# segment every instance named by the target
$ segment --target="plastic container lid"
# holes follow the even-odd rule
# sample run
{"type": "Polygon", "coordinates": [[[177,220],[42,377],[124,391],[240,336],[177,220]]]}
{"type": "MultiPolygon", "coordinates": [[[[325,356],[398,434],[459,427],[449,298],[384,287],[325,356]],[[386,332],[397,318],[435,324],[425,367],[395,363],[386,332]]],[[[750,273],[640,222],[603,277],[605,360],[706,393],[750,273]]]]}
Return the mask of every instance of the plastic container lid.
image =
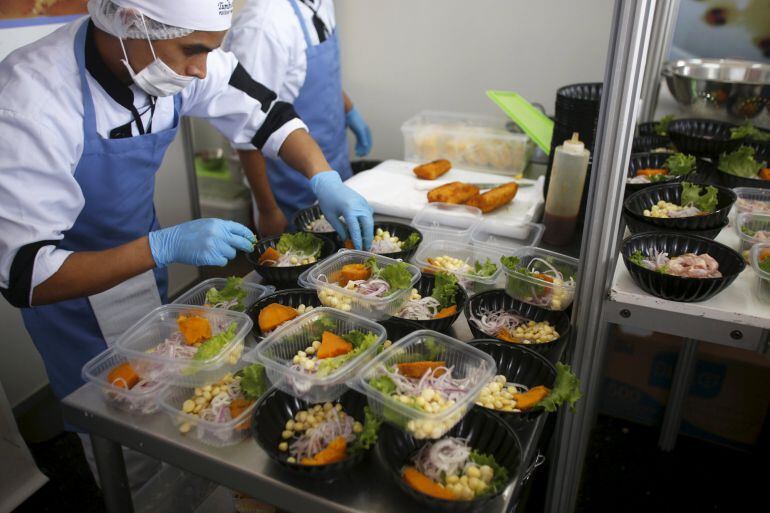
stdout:
{"type": "Polygon", "coordinates": [[[408,335],[395,343],[376,357],[361,370],[357,379],[349,385],[367,396],[369,405],[375,414],[392,424],[410,433],[417,438],[439,438],[452,428],[463,416],[476,399],[482,387],[486,385],[496,372],[496,365],[491,356],[456,339],[431,330],[419,330],[408,335]],[[442,361],[451,369],[453,377],[468,380],[464,389],[468,392],[465,396],[456,400],[455,404],[437,413],[430,413],[404,404],[372,387],[368,382],[382,373],[382,369],[396,364],[415,361],[442,361]]]}
{"type": "MultiPolygon", "coordinates": [[[[189,290],[178,297],[172,304],[179,304],[203,306],[206,302],[206,293],[212,288],[220,290],[226,286],[228,280],[225,278],[212,278],[204,281],[189,290]]],[[[274,286],[267,286],[256,283],[243,281],[240,286],[247,294],[243,302],[245,311],[261,298],[272,293],[276,290],[274,286]]]]}
{"type": "MultiPolygon", "coordinates": [[[[250,434],[251,415],[256,407],[256,400],[237,417],[226,422],[207,421],[193,414],[189,414],[182,411],[182,406],[185,401],[192,398],[194,394],[194,388],[187,388],[171,387],[160,397],[159,404],[160,408],[164,411],[178,428],[186,424],[190,428],[185,430],[188,436],[192,435],[204,444],[216,447],[224,447],[239,443],[250,434]]],[[[221,373],[219,380],[225,375],[221,373]]]]}
{"type": "Polygon", "coordinates": [[[464,205],[458,205],[443,203],[429,203],[415,215],[411,224],[423,233],[424,243],[439,239],[465,241],[469,241],[472,229],[482,218],[482,213],[480,209],[464,205]]]}
{"type": "Polygon", "coordinates": [[[134,364],[129,359],[118,353],[113,348],[109,348],[87,362],[82,369],[82,376],[84,380],[95,384],[101,388],[106,401],[124,411],[135,414],[144,415],[155,413],[158,409],[157,398],[169,387],[165,384],[160,382],[139,382],[130,389],[118,387],[109,382],[108,375],[111,370],[120,365],[129,363],[134,368],[134,364]]]}
{"type": "Polygon", "coordinates": [[[770,243],[758,243],[751,247],[750,254],[750,261],[752,267],[758,276],[755,292],[758,299],[763,302],[770,303],[770,272],[768,272],[759,267],[760,257],[764,252],[766,255],[770,255],[770,243]]]}
{"type": "Polygon", "coordinates": [[[249,316],[243,313],[220,309],[215,309],[199,306],[194,307],[183,305],[164,305],[153,310],[127,330],[116,342],[114,346],[117,352],[125,356],[131,360],[139,374],[165,383],[181,386],[202,386],[219,378],[226,372],[235,372],[245,365],[241,358],[245,338],[253,324],[249,316]],[[181,315],[194,315],[204,317],[210,321],[213,336],[226,329],[234,322],[236,326],[235,335],[214,357],[204,360],[194,360],[190,358],[175,358],[153,354],[153,350],[167,339],[179,333],[177,318],[181,315]]]}
{"type": "Polygon", "coordinates": [[[746,212],[763,213],[770,214],[770,189],[757,188],[751,187],[738,187],[733,189],[737,196],[735,206],[738,213],[746,212]]]}
{"type": "Polygon", "coordinates": [[[298,282],[302,287],[316,289],[321,303],[325,306],[336,308],[377,320],[385,319],[396,314],[406,303],[409,299],[412,288],[421,276],[419,269],[412,265],[406,264],[411,277],[410,286],[381,297],[367,296],[329,281],[329,278],[339,273],[343,266],[350,264],[362,264],[373,257],[380,268],[401,262],[384,256],[356,250],[341,250],[319,263],[305,272],[299,277],[298,282]]]}
{"type": "Polygon", "coordinates": [[[374,356],[377,349],[386,337],[386,331],[384,327],[365,318],[329,308],[320,307],[298,318],[291,323],[277,329],[273,332],[244,357],[249,361],[265,364],[267,377],[275,387],[295,397],[311,402],[322,402],[335,400],[345,392],[347,382],[354,378],[357,371],[374,356]],[[329,324],[328,330],[341,336],[355,330],[375,334],[378,340],[368,348],[327,375],[322,376],[293,368],[293,360],[296,355],[312,345],[313,341],[320,340],[322,331],[327,331],[315,324],[320,320],[329,324]]]}
{"type": "Polygon", "coordinates": [[[501,274],[501,265],[499,259],[505,252],[496,247],[463,243],[445,240],[435,240],[427,244],[422,244],[413,260],[420,268],[434,272],[442,271],[451,273],[457,276],[459,281],[465,288],[475,292],[494,287],[501,274]],[[496,266],[494,273],[487,277],[480,277],[469,271],[462,271],[450,270],[432,263],[428,260],[444,256],[449,256],[463,261],[472,267],[477,263],[483,263],[489,258],[496,266]]]}
{"type": "Polygon", "coordinates": [[[764,242],[770,242],[770,239],[757,237],[756,234],[752,235],[748,233],[760,231],[770,232],[770,214],[762,214],[749,212],[739,213],[736,219],[735,226],[736,232],[741,242],[741,250],[744,250],[757,243],[764,242]]]}
{"type": "Polygon", "coordinates": [[[561,272],[565,279],[564,283],[559,285],[537,277],[517,272],[502,265],[506,278],[506,292],[514,299],[549,310],[563,310],[569,307],[574,299],[575,285],[574,279],[577,274],[579,260],[571,257],[535,247],[525,247],[514,251],[511,256],[519,257],[522,266],[527,267],[534,261],[532,272],[539,273],[549,270],[549,266],[542,262],[546,262],[561,272]],[[567,281],[569,277],[573,278],[572,282],[567,281]]]}
{"type": "Polygon", "coordinates": [[[491,218],[487,218],[480,222],[472,229],[470,239],[473,246],[480,246],[499,251],[506,255],[515,249],[527,246],[537,246],[542,238],[545,228],[543,224],[516,221],[491,218]]]}

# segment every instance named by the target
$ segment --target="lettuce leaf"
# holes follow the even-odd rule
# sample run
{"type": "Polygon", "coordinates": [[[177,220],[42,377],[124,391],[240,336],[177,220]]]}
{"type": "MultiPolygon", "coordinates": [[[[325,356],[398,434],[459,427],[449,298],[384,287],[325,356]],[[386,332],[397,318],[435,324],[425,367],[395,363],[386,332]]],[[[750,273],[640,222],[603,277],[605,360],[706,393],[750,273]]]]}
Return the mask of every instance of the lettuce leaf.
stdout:
{"type": "Polygon", "coordinates": [[[388,376],[384,374],[375,378],[374,378],[369,381],[369,385],[377,390],[384,395],[389,396],[397,389],[396,385],[394,381],[388,376]]]}
{"type": "Polygon", "coordinates": [[[757,141],[770,141],[770,133],[762,131],[753,126],[751,122],[747,120],[745,123],[738,127],[732,128],[730,130],[732,140],[743,139],[749,139],[757,141]]]}
{"type": "Polygon", "coordinates": [[[536,406],[543,409],[548,412],[555,412],[559,406],[565,403],[569,405],[571,412],[575,411],[575,404],[582,396],[579,386],[580,384],[578,379],[569,366],[560,362],[556,362],[557,374],[553,389],[550,394],[540,401],[536,406]]]}
{"type": "Polygon", "coordinates": [[[759,268],[766,272],[770,273],[770,257],[767,257],[759,259],[758,264],[759,268]]]}
{"type": "MultiPolygon", "coordinates": [[[[546,292],[546,287],[535,283],[532,283],[528,280],[524,280],[509,276],[506,282],[506,288],[509,293],[517,298],[525,298],[534,296],[538,297],[546,292]]],[[[521,262],[518,256],[503,256],[499,259],[503,265],[515,273],[525,277],[531,277],[535,278],[536,273],[529,271],[521,262]]]]}
{"type": "Polygon", "coordinates": [[[755,151],[752,147],[746,146],[741,146],[740,148],[731,153],[724,153],[719,157],[718,169],[725,173],[740,177],[757,179],[759,171],[766,166],[765,162],[757,162],[754,158],[755,151]]]}
{"type": "Polygon", "coordinates": [[[380,268],[375,257],[371,257],[366,260],[365,264],[371,270],[372,276],[386,281],[392,291],[403,290],[411,287],[411,275],[405,262],[399,262],[380,268]]]}
{"type": "Polygon", "coordinates": [[[205,302],[210,305],[213,305],[238,301],[234,306],[229,309],[242,312],[245,310],[245,304],[243,303],[248,293],[240,287],[244,279],[237,277],[229,277],[224,287],[220,291],[213,287],[206,292],[205,302]]]}
{"type": "Polygon", "coordinates": [[[363,429],[356,437],[349,449],[350,453],[354,453],[367,450],[377,442],[378,432],[383,421],[377,417],[370,408],[369,406],[364,406],[364,413],[365,417],[363,425],[363,429]]]}
{"type": "Polygon", "coordinates": [[[402,242],[401,250],[409,250],[418,245],[421,239],[418,233],[412,232],[406,240],[402,242]]]}
{"type": "Polygon", "coordinates": [[[279,252],[283,254],[290,252],[300,253],[306,256],[311,256],[318,257],[324,244],[321,239],[309,233],[303,232],[295,233],[284,233],[280,238],[276,247],[279,252]]]}
{"type": "Polygon", "coordinates": [[[239,371],[241,391],[244,397],[248,400],[257,400],[268,390],[269,384],[265,372],[264,366],[260,364],[252,364],[239,371]]]}
{"type": "Polygon", "coordinates": [[[716,209],[718,202],[718,190],[714,187],[710,185],[706,187],[706,191],[702,194],[703,187],[696,184],[692,184],[687,182],[682,182],[682,191],[680,203],[683,206],[692,205],[702,211],[707,213],[712,212],[716,209]]]}
{"type": "Polygon", "coordinates": [[[642,266],[642,262],[645,258],[646,257],[642,254],[641,250],[637,250],[629,257],[629,261],[639,266],[642,266]]]}
{"type": "Polygon", "coordinates": [[[474,265],[474,270],[469,274],[472,274],[481,277],[488,277],[493,275],[497,269],[497,266],[491,259],[487,258],[484,262],[476,261],[474,265]]]}
{"type": "Polygon", "coordinates": [[[669,175],[680,176],[686,175],[692,172],[696,166],[696,159],[694,156],[681,153],[677,153],[670,156],[665,162],[664,167],[668,170],[669,175]]]}
{"type": "Polygon", "coordinates": [[[509,478],[507,469],[498,464],[493,456],[474,450],[472,450],[469,456],[469,459],[478,466],[486,465],[492,468],[493,472],[492,480],[489,485],[479,496],[491,494],[496,492],[505,488],[508,483],[509,478]]]}
{"type": "Polygon", "coordinates": [[[674,122],[675,116],[673,115],[668,115],[663,117],[656,123],[654,127],[654,131],[657,135],[666,136],[668,135],[668,127],[673,120],[674,122]]]}
{"type": "Polygon", "coordinates": [[[198,348],[192,359],[199,361],[203,361],[211,359],[217,356],[222,350],[235,336],[237,329],[237,323],[232,322],[226,330],[220,332],[202,343],[198,348]]]}
{"type": "Polygon", "coordinates": [[[446,308],[456,304],[457,284],[457,278],[454,274],[442,272],[435,273],[434,285],[431,296],[440,303],[440,308],[446,308]]]}

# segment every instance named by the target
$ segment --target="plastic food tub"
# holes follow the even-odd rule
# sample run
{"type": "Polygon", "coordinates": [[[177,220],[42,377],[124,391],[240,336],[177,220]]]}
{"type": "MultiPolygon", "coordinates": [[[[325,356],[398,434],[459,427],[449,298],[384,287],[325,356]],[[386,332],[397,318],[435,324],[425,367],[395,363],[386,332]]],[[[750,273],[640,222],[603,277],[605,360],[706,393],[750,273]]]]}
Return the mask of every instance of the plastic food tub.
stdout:
{"type": "Polygon", "coordinates": [[[252,321],[246,314],[227,310],[181,305],[165,305],[155,309],[141,319],[123,334],[115,343],[116,351],[131,360],[139,374],[162,382],[179,386],[202,386],[219,378],[225,373],[230,372],[234,373],[245,365],[241,358],[244,346],[244,340],[252,326],[252,321]],[[224,330],[232,323],[236,324],[235,336],[212,358],[204,360],[182,359],[156,355],[151,352],[166,339],[179,333],[177,318],[181,315],[195,315],[207,318],[212,325],[212,336],[224,330]]]}
{"type": "Polygon", "coordinates": [[[528,164],[534,150],[534,145],[526,134],[510,132],[506,127],[508,119],[467,114],[431,111],[422,111],[404,123],[401,129],[404,138],[405,160],[419,163],[444,158],[450,160],[454,166],[509,175],[522,174],[528,164]]]}
{"type": "Polygon", "coordinates": [[[755,233],[761,231],[770,234],[770,214],[749,213],[742,213],[737,216],[735,224],[735,229],[740,241],[740,246],[739,250],[748,262],[748,251],[754,244],[765,242],[770,242],[770,238],[759,236],[755,233]]]}
{"type": "Polygon", "coordinates": [[[365,366],[350,386],[368,397],[368,403],[374,413],[388,422],[408,432],[416,438],[439,438],[459,422],[478,396],[481,389],[495,374],[496,366],[492,357],[454,338],[429,330],[420,330],[409,334],[386,349],[365,366]],[[370,380],[380,375],[381,369],[401,363],[419,361],[444,361],[447,367],[452,368],[453,376],[460,379],[468,379],[466,390],[467,394],[453,405],[438,413],[430,413],[404,404],[388,395],[384,395],[369,384],[370,380]]]}
{"type": "Polygon", "coordinates": [[[386,329],[380,325],[364,318],[330,308],[320,307],[298,318],[293,322],[274,331],[244,357],[247,361],[264,363],[268,378],[275,387],[297,398],[316,403],[335,400],[345,392],[347,383],[353,378],[358,370],[373,357],[379,345],[386,339],[386,329]],[[373,333],[377,336],[377,342],[330,374],[325,376],[308,373],[292,367],[292,361],[295,355],[304,350],[316,340],[320,340],[321,333],[313,333],[319,330],[316,324],[319,321],[327,322],[331,331],[340,336],[354,330],[373,333]]]}
{"type": "MultiPolygon", "coordinates": [[[[182,412],[182,404],[193,396],[194,388],[170,387],[160,399],[160,407],[168,415],[172,422],[182,434],[191,435],[204,444],[216,447],[223,447],[237,444],[250,435],[251,417],[258,401],[253,403],[236,418],[229,421],[220,423],[204,420],[195,415],[182,412]]],[[[217,378],[221,378],[224,374],[220,374],[217,378]]]]}
{"type": "Polygon", "coordinates": [[[422,245],[414,259],[415,264],[424,272],[434,273],[440,271],[449,272],[457,276],[459,283],[470,293],[476,293],[496,287],[501,274],[500,256],[505,253],[498,248],[441,240],[437,240],[427,244],[422,245]],[[484,263],[489,258],[497,267],[492,275],[487,277],[476,276],[470,272],[453,271],[430,263],[427,259],[434,259],[443,256],[449,256],[464,261],[473,267],[476,262],[484,263]]]}
{"type": "Polygon", "coordinates": [[[517,248],[528,246],[538,246],[546,227],[542,224],[490,218],[482,221],[472,228],[470,242],[475,246],[488,248],[506,254],[517,248]]]}
{"type": "Polygon", "coordinates": [[[482,218],[482,211],[475,207],[435,202],[427,205],[415,215],[411,224],[423,234],[423,245],[436,240],[450,240],[458,242],[470,242],[472,229],[482,218]]]}
{"type": "Polygon", "coordinates": [[[760,243],[753,246],[750,252],[750,259],[752,267],[757,275],[757,281],[755,287],[755,293],[757,298],[765,304],[770,304],[770,273],[759,267],[760,262],[764,259],[770,258],[770,243],[760,243]]]}
{"type": "Polygon", "coordinates": [[[751,187],[738,187],[733,189],[737,196],[735,207],[738,214],[746,212],[750,212],[764,214],[770,214],[770,189],[757,188],[751,187]]]}
{"type": "Polygon", "coordinates": [[[578,260],[561,254],[534,247],[526,247],[513,252],[512,256],[519,257],[522,266],[527,267],[534,261],[534,272],[541,273],[550,268],[542,262],[546,262],[561,272],[564,277],[564,282],[558,285],[537,277],[516,272],[502,265],[506,278],[506,292],[514,299],[549,310],[565,310],[571,305],[574,298],[575,286],[574,278],[576,277],[578,268],[578,260]]]}
{"type": "MultiPolygon", "coordinates": [[[[227,282],[227,278],[212,278],[202,282],[181,295],[172,304],[178,304],[202,306],[214,306],[212,305],[206,305],[206,294],[212,288],[220,290],[226,286],[227,282]]],[[[245,307],[244,311],[248,309],[261,298],[276,291],[274,286],[266,286],[256,283],[243,281],[240,287],[247,294],[243,302],[245,307]]]]}
{"type": "Polygon", "coordinates": [[[153,382],[139,383],[130,389],[117,387],[108,381],[108,373],[117,366],[131,362],[124,356],[109,348],[87,362],[82,369],[82,378],[100,387],[107,402],[112,405],[126,412],[139,415],[147,415],[155,413],[158,409],[158,400],[160,396],[169,386],[160,382],[153,382]]]}
{"type": "Polygon", "coordinates": [[[340,250],[339,252],[313,267],[299,277],[299,283],[302,287],[315,289],[322,304],[329,307],[338,308],[344,311],[365,316],[374,320],[382,320],[394,315],[406,304],[411,294],[411,290],[420,277],[420,272],[415,266],[407,264],[407,268],[411,275],[411,282],[408,288],[396,291],[383,297],[366,296],[326,280],[340,271],[343,266],[350,264],[362,264],[370,258],[375,258],[380,268],[400,262],[384,256],[356,250],[340,250]]]}

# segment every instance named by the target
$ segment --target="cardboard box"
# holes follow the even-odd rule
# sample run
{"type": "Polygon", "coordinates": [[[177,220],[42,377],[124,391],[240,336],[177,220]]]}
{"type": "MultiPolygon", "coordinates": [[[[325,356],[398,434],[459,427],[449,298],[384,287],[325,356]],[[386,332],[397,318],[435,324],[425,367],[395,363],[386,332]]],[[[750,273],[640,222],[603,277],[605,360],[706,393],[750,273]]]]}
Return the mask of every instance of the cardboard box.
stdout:
{"type": "MultiPolygon", "coordinates": [[[[699,346],[698,357],[691,387],[684,406],[682,426],[680,433],[742,449],[750,449],[756,442],[762,430],[770,400],[770,361],[763,355],[743,350],[702,342],[699,346]]],[[[657,333],[636,331],[625,328],[615,328],[609,341],[605,371],[605,380],[600,403],[600,411],[609,415],[652,426],[661,426],[677,359],[683,340],[678,337],[657,333]]]]}

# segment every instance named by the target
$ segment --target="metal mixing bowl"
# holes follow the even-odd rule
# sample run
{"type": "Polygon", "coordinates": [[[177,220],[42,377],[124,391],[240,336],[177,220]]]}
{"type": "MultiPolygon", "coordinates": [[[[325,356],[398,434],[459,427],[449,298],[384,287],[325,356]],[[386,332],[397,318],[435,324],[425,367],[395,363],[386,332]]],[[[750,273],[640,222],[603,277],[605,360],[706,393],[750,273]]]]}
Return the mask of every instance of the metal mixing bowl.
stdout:
{"type": "Polygon", "coordinates": [[[739,124],[748,119],[757,126],[770,128],[770,65],[751,61],[732,59],[690,59],[666,62],[662,72],[672,96],[695,117],[716,119],[739,124]]]}

